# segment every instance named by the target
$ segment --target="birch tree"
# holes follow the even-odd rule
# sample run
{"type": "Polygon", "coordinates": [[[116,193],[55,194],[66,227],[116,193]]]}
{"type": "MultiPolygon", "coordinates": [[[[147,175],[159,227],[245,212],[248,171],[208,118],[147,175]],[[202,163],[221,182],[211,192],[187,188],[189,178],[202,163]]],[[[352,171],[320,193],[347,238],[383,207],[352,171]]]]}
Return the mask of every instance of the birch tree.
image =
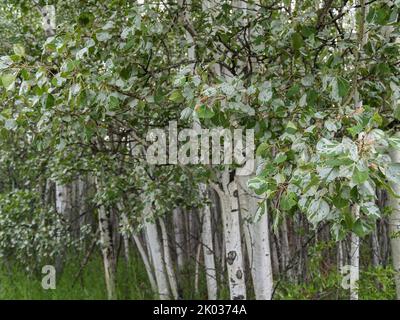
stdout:
{"type": "MultiPolygon", "coordinates": [[[[148,277],[141,283],[123,283],[125,289],[141,287],[140,296],[163,299],[200,297],[223,298],[227,288],[231,299],[312,298],[348,298],[348,292],[338,287],[338,272],[349,263],[352,283],[360,278],[359,287],[351,286],[350,299],[394,297],[394,284],[398,282],[397,194],[400,181],[398,172],[399,82],[398,3],[393,1],[228,1],[178,2],[144,1],[85,2],[74,0],[56,2],[58,29],[52,20],[55,7],[41,8],[43,1],[0,1],[0,33],[2,40],[0,63],[0,181],[0,254],[8,270],[22,266],[32,279],[44,264],[57,261],[66,268],[79,265],[75,279],[83,279],[88,263],[96,263],[98,254],[103,264],[106,296],[115,300],[122,284],[117,282],[117,269],[126,279],[139,270],[148,277]],[[155,129],[165,134],[173,121],[179,129],[196,129],[197,135],[206,129],[222,130],[224,150],[218,154],[224,160],[217,163],[201,163],[206,159],[199,156],[196,163],[179,163],[168,150],[159,152],[161,162],[154,164],[147,158],[146,150],[158,143],[146,137],[155,129]],[[239,128],[253,130],[257,171],[240,175],[243,163],[224,161],[231,153],[240,158],[243,146],[230,150],[228,133],[239,128]],[[118,268],[120,252],[130,264],[129,268],[118,268]],[[362,269],[360,261],[371,261],[373,265],[362,269]]],[[[164,135],[166,145],[186,143],[164,135]]]]}
{"type": "Polygon", "coordinates": [[[164,260],[164,256],[162,247],[158,231],[157,226],[154,220],[154,216],[152,212],[151,203],[145,203],[143,215],[145,231],[148,239],[148,244],[153,264],[154,271],[157,284],[159,298],[162,300],[169,300],[171,296],[170,291],[164,260]]]}

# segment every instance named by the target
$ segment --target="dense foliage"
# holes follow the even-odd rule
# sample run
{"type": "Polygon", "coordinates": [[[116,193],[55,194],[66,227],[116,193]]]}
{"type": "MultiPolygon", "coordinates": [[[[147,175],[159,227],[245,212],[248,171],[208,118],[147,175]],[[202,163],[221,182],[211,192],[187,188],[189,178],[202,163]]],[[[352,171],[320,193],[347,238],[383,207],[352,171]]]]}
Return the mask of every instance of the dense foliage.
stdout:
{"type": "MultiPolygon", "coordinates": [[[[0,1],[0,33],[2,40],[0,63],[0,246],[1,258],[10,257],[30,270],[39,270],[44,261],[55,263],[56,257],[68,251],[89,251],[91,240],[97,236],[95,219],[102,206],[115,215],[116,240],[119,233],[131,235],[142,230],[144,205],[152,202],[153,218],[168,216],[175,207],[200,210],[205,202],[198,189],[199,183],[219,182],[222,166],[170,165],[153,166],[146,163],[147,132],[153,128],[167,128],[170,121],[178,121],[178,128],[190,128],[198,119],[204,128],[250,128],[255,130],[256,154],[262,164],[248,184],[268,207],[275,237],[279,238],[280,227],[288,220],[294,230],[300,216],[305,217],[307,228],[298,232],[299,237],[320,232],[321,225],[327,225],[328,240],[345,241],[351,233],[367,238],[392,211],[387,205],[380,205],[378,193],[398,197],[392,185],[400,183],[400,164],[392,162],[388,153],[400,148],[400,138],[395,135],[400,116],[399,45],[399,1],[314,0],[294,1],[208,1],[208,7],[201,1],[45,1],[0,1]],[[54,184],[73,184],[81,179],[88,181],[84,202],[77,195],[68,217],[61,217],[55,202],[54,184]],[[55,5],[57,22],[56,34],[48,37],[42,29],[40,8],[49,4],[55,5]],[[195,60],[187,53],[195,51],[195,60]]],[[[340,278],[335,267],[331,269],[333,282],[340,278]]],[[[300,297],[294,289],[286,297],[300,297]]],[[[324,298],[308,292],[306,298],[324,298]]],[[[386,282],[387,270],[381,276],[386,282]]],[[[293,247],[295,236],[290,236],[293,247]]]]}

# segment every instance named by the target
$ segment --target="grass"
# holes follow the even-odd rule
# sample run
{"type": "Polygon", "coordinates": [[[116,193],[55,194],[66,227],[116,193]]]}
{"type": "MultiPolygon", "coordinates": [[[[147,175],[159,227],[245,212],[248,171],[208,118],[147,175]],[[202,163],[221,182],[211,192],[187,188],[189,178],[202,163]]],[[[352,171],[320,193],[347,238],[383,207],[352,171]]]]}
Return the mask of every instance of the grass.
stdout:
{"type": "MultiPolygon", "coordinates": [[[[33,299],[34,300],[68,300],[72,299],[87,300],[107,299],[103,270],[103,265],[100,258],[93,258],[86,266],[79,278],[76,277],[80,269],[78,263],[73,262],[67,263],[61,275],[57,280],[56,285],[56,289],[43,289],[41,283],[43,277],[30,275],[24,270],[15,266],[8,270],[3,264],[0,268],[0,299],[17,300],[33,299]]],[[[128,266],[124,261],[120,260],[117,272],[117,295],[119,299],[153,299],[146,273],[141,261],[137,257],[133,257],[128,266]]]]}
{"type": "MultiPolygon", "coordinates": [[[[32,275],[22,268],[17,266],[7,267],[0,263],[0,300],[24,300],[28,299],[39,300],[69,300],[73,299],[84,300],[92,300],[107,299],[103,270],[103,264],[99,254],[90,260],[79,277],[77,277],[80,267],[78,262],[73,260],[66,263],[62,274],[58,277],[55,290],[43,289],[41,283],[43,275],[32,275]]],[[[313,275],[308,283],[293,283],[285,282],[281,283],[274,298],[279,299],[348,299],[348,291],[340,288],[341,276],[333,271],[323,276],[318,272],[313,275]]],[[[154,295],[151,291],[144,266],[141,259],[134,253],[128,265],[122,257],[118,263],[117,276],[117,299],[133,300],[142,299],[153,299],[154,295]]],[[[375,268],[369,267],[362,270],[360,280],[360,299],[395,299],[395,291],[392,268],[375,268]]],[[[193,280],[194,266],[189,265],[181,272],[180,281],[182,289],[181,294],[184,299],[207,299],[205,274],[201,273],[199,279],[198,292],[195,292],[193,280]]],[[[219,299],[229,299],[229,290],[225,287],[219,289],[219,299]]],[[[250,295],[248,299],[254,299],[250,295]]]]}

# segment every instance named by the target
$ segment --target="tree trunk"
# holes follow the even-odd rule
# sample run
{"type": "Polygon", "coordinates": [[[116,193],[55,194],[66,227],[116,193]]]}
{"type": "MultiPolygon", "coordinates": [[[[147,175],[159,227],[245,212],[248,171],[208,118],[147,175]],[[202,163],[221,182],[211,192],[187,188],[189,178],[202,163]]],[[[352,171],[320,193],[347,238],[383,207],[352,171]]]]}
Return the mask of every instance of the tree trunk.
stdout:
{"type": "MultiPolygon", "coordinates": [[[[389,233],[392,255],[393,266],[395,271],[395,275],[396,293],[397,299],[400,300],[400,201],[397,197],[389,196],[389,207],[393,210],[389,218],[389,233]]],[[[393,163],[400,163],[400,151],[392,151],[390,154],[393,163]]],[[[391,186],[396,195],[400,197],[400,185],[393,183],[392,182],[391,186]]]]}
{"type": "Polygon", "coordinates": [[[106,286],[107,290],[108,298],[110,300],[116,299],[116,265],[114,249],[112,238],[110,220],[109,214],[104,207],[101,205],[98,212],[99,218],[100,238],[100,242],[103,258],[105,277],[106,286]]]}
{"type": "Polygon", "coordinates": [[[148,243],[149,249],[153,263],[155,275],[158,291],[159,298],[162,300],[166,300],[170,299],[170,292],[168,284],[167,276],[165,271],[165,267],[163,259],[163,251],[160,242],[157,227],[155,223],[154,218],[150,204],[146,203],[144,209],[144,221],[145,231],[148,239],[148,243]]]}
{"type": "Polygon", "coordinates": [[[185,262],[185,258],[184,251],[183,249],[185,244],[184,233],[184,222],[183,220],[184,218],[182,210],[179,208],[174,208],[173,211],[174,237],[175,235],[175,250],[177,259],[177,263],[178,271],[180,272],[183,270],[185,262]]]}
{"type": "Polygon", "coordinates": [[[249,177],[241,176],[236,177],[238,182],[240,210],[244,224],[247,248],[251,272],[255,294],[257,300],[267,300],[271,299],[273,287],[271,257],[269,237],[268,214],[266,204],[261,204],[263,198],[250,191],[247,184],[249,177]]]}
{"type": "Polygon", "coordinates": [[[134,232],[133,237],[133,239],[135,244],[138,249],[139,253],[140,254],[146,270],[151,287],[152,290],[154,294],[158,293],[158,290],[156,280],[155,280],[153,271],[147,254],[138,235],[137,236],[134,232]]]}
{"type": "Polygon", "coordinates": [[[282,244],[281,248],[282,264],[283,268],[287,273],[288,278],[291,279],[291,274],[292,274],[291,270],[288,270],[291,255],[290,252],[290,247],[288,233],[287,222],[286,217],[283,217],[283,219],[281,227],[281,244],[282,244]]]}
{"type": "Polygon", "coordinates": [[[178,298],[178,293],[177,282],[175,272],[173,266],[172,259],[171,259],[169,243],[167,231],[163,218],[159,218],[159,222],[160,224],[163,242],[165,264],[169,281],[170,286],[174,299],[177,300],[178,298]]]}
{"type": "MultiPolygon", "coordinates": [[[[63,219],[65,224],[70,224],[71,206],[71,193],[70,186],[66,184],[63,184],[56,182],[55,186],[56,200],[56,211],[63,219]]],[[[61,275],[64,266],[65,250],[66,250],[63,244],[59,253],[56,257],[55,262],[55,266],[57,274],[61,275]]]]}
{"type": "MultiPolygon", "coordinates": [[[[358,300],[358,290],[359,270],[359,258],[360,250],[359,251],[360,244],[360,240],[358,236],[354,233],[352,233],[351,236],[350,265],[351,265],[350,272],[350,300],[358,300]]],[[[355,218],[358,219],[360,215],[360,209],[358,205],[354,204],[352,208],[352,211],[355,218]]]]}
{"type": "Polygon", "coordinates": [[[216,190],[220,198],[222,209],[222,214],[224,229],[224,233],[226,252],[226,259],[228,274],[230,293],[231,300],[239,300],[246,299],[246,294],[245,277],[243,267],[243,260],[241,244],[240,219],[239,218],[238,193],[236,181],[230,179],[228,169],[225,169],[222,179],[223,191],[218,185],[213,184],[214,189],[216,190]]]}
{"type": "Polygon", "coordinates": [[[205,205],[202,209],[202,233],[201,233],[203,249],[206,278],[207,285],[208,299],[211,300],[217,300],[217,287],[218,289],[216,274],[214,255],[213,236],[211,221],[211,214],[210,207],[207,202],[209,198],[207,190],[205,185],[201,184],[200,189],[205,197],[205,205]]]}
{"type": "Polygon", "coordinates": [[[378,267],[380,264],[380,250],[378,237],[377,230],[377,226],[375,222],[375,229],[371,234],[371,245],[372,255],[371,253],[372,259],[372,264],[374,267],[378,267]]]}

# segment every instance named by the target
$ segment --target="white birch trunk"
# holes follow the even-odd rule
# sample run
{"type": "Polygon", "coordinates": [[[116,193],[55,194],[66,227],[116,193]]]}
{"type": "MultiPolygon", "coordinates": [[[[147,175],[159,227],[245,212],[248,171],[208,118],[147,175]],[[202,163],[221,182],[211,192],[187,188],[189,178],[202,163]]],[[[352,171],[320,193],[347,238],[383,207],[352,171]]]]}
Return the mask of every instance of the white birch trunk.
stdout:
{"type": "Polygon", "coordinates": [[[153,214],[149,203],[146,203],[144,209],[144,222],[145,230],[148,240],[148,245],[151,256],[153,263],[154,270],[158,291],[159,298],[162,300],[166,300],[170,299],[170,292],[166,273],[163,258],[163,251],[160,242],[157,227],[155,223],[153,214]]]}
{"type": "MultiPolygon", "coordinates": [[[[210,206],[206,203],[202,211],[202,231],[201,235],[203,248],[204,257],[204,261],[206,276],[207,287],[208,297],[209,300],[217,300],[217,288],[218,288],[216,275],[214,254],[213,237],[212,239],[213,234],[212,231],[210,206]]],[[[200,190],[202,190],[203,186],[200,186],[200,190]]],[[[203,194],[207,194],[206,190],[203,194]]]]}
{"type": "MultiPolygon", "coordinates": [[[[352,233],[351,236],[350,262],[351,267],[350,270],[350,300],[358,300],[358,290],[359,270],[359,259],[360,249],[359,251],[360,244],[360,240],[358,236],[354,233],[352,233]]],[[[357,219],[360,215],[360,209],[358,205],[354,204],[352,208],[353,215],[357,219]]]]}
{"type": "Polygon", "coordinates": [[[115,277],[116,269],[115,260],[114,249],[112,241],[110,220],[106,210],[104,206],[100,206],[98,212],[99,223],[100,233],[100,242],[103,259],[106,286],[107,290],[108,299],[111,300],[116,299],[116,290],[115,277]]]}
{"type": "MultiPolygon", "coordinates": [[[[71,205],[71,195],[70,188],[67,184],[63,184],[56,182],[55,186],[56,206],[56,211],[62,218],[66,223],[70,223],[71,205]]],[[[63,245],[55,260],[55,267],[58,274],[59,274],[63,271],[64,263],[65,248],[63,245]]]]}
{"type": "Polygon", "coordinates": [[[213,184],[214,189],[216,190],[220,198],[222,209],[222,214],[224,229],[224,235],[226,251],[226,262],[228,274],[230,293],[230,298],[233,300],[241,300],[246,299],[246,292],[245,277],[243,267],[243,259],[241,243],[241,236],[238,197],[238,191],[236,181],[229,181],[229,174],[228,169],[225,169],[222,179],[223,191],[218,185],[213,184]]]}
{"type": "MultiPolygon", "coordinates": [[[[208,299],[213,300],[217,299],[217,281],[216,276],[214,254],[212,236],[211,215],[210,208],[207,202],[209,198],[207,192],[207,186],[203,183],[199,183],[199,190],[201,195],[205,201],[205,205],[202,210],[203,226],[202,224],[201,236],[204,248],[203,247],[207,287],[208,295],[208,299]]],[[[191,60],[195,60],[196,56],[195,52],[195,48],[193,38],[187,30],[185,35],[187,42],[193,44],[188,50],[188,58],[191,60]]],[[[199,120],[195,119],[194,125],[194,129],[198,130],[199,134],[201,132],[201,128],[199,120]]],[[[188,19],[191,15],[186,11],[184,13],[184,19],[188,19]]],[[[180,5],[183,5],[183,1],[179,1],[180,5]]],[[[198,261],[196,261],[196,266],[198,265],[198,261]]]]}
{"type": "Polygon", "coordinates": [[[184,217],[181,209],[176,207],[173,211],[174,236],[175,238],[175,250],[177,259],[177,263],[178,271],[182,271],[184,267],[185,262],[185,258],[184,251],[183,249],[185,245],[184,232],[184,223],[183,219],[184,217]]]}
{"type": "Polygon", "coordinates": [[[239,189],[240,212],[244,221],[244,225],[246,237],[247,251],[248,251],[250,267],[256,299],[259,300],[270,300],[272,296],[273,286],[273,278],[269,237],[268,214],[267,209],[265,204],[260,205],[262,198],[251,192],[247,186],[248,177],[237,177],[239,189]]]}
{"type": "MultiPolygon", "coordinates": [[[[244,223],[245,235],[249,260],[255,295],[257,300],[269,300],[272,298],[273,286],[273,278],[269,237],[268,213],[266,203],[260,206],[265,196],[258,196],[247,187],[247,182],[251,176],[247,176],[238,175],[242,171],[238,168],[236,177],[239,187],[239,200],[243,208],[243,211],[241,206],[241,212],[244,223]]],[[[251,20],[255,18],[259,7],[259,1],[249,2],[240,0],[236,0],[232,2],[242,13],[247,15],[247,18],[241,18],[241,22],[243,26],[248,24],[251,20]]],[[[249,61],[238,63],[242,70],[249,67],[252,70],[257,70],[258,66],[256,59],[250,57],[249,61]]],[[[247,37],[251,38],[256,32],[248,27],[247,37]]],[[[254,154],[254,150],[250,146],[246,146],[246,154],[254,154]]],[[[238,143],[239,155],[243,150],[243,145],[238,143]]],[[[253,160],[246,160],[254,165],[259,165],[253,160]]]]}
{"type": "MultiPolygon", "coordinates": [[[[286,217],[283,217],[282,225],[281,229],[282,241],[282,260],[283,270],[287,270],[288,266],[289,266],[290,254],[289,238],[288,233],[286,217]]],[[[316,242],[317,240],[318,233],[316,231],[315,240],[316,242]]],[[[289,279],[290,277],[290,270],[289,272],[289,279]]]]}
{"type": "Polygon", "coordinates": [[[157,285],[151,265],[147,254],[138,235],[134,234],[132,236],[135,244],[138,249],[139,253],[140,254],[143,261],[150,284],[151,287],[154,294],[158,293],[158,290],[157,285]]]}
{"type": "Polygon", "coordinates": [[[199,284],[200,266],[200,262],[202,245],[199,243],[197,247],[195,259],[195,274],[194,285],[194,289],[195,297],[197,297],[199,293],[199,284]]]}
{"type": "MultiPolygon", "coordinates": [[[[123,230],[122,235],[124,247],[124,253],[126,262],[128,265],[130,261],[129,250],[129,234],[125,231],[127,230],[123,230]]],[[[117,206],[121,216],[121,225],[122,229],[127,229],[129,226],[129,221],[126,213],[122,204],[118,202],[117,206]]]]}
{"type": "MultiPolygon", "coordinates": [[[[367,32],[365,32],[365,20],[367,11],[366,4],[365,0],[359,0],[361,16],[359,20],[359,25],[357,25],[356,16],[355,11],[354,14],[352,24],[357,28],[358,32],[358,50],[355,51],[355,68],[353,78],[353,96],[349,98],[354,99],[354,104],[355,108],[359,107],[360,102],[362,105],[362,100],[360,100],[359,94],[357,90],[357,84],[359,63],[361,56],[362,49],[367,40],[367,32]]],[[[359,252],[360,240],[358,236],[353,232],[351,235],[350,264],[351,264],[350,273],[350,300],[358,300],[358,291],[359,269],[359,252]]],[[[358,204],[354,204],[352,208],[353,215],[357,220],[360,216],[360,208],[358,204]]],[[[343,102],[346,104],[346,101],[343,102]]]]}
{"type": "MultiPolygon", "coordinates": [[[[100,205],[98,209],[98,219],[100,234],[100,245],[103,258],[105,280],[107,291],[107,295],[109,300],[116,299],[116,285],[115,281],[116,269],[116,264],[113,241],[110,222],[110,217],[106,209],[103,205],[100,205]]],[[[101,185],[98,177],[96,177],[95,182],[97,190],[101,190],[101,185]]]]}
{"type": "MultiPolygon", "coordinates": [[[[396,198],[390,195],[389,200],[389,207],[393,210],[389,218],[389,230],[390,240],[392,255],[393,267],[395,271],[395,275],[396,295],[398,300],[400,300],[400,202],[399,198],[396,198]]],[[[400,163],[400,151],[392,151],[390,154],[393,163],[400,163]]],[[[396,195],[400,197],[400,185],[393,183],[392,182],[391,186],[396,195]]]]}
{"type": "Polygon", "coordinates": [[[337,246],[337,255],[338,271],[341,271],[343,269],[344,263],[344,255],[342,241],[338,241],[337,246]]]}
{"type": "Polygon", "coordinates": [[[69,218],[69,206],[70,208],[69,201],[69,190],[67,185],[65,184],[61,184],[57,182],[55,187],[56,191],[56,212],[63,216],[64,220],[69,218]]]}
{"type": "Polygon", "coordinates": [[[177,282],[175,272],[173,266],[172,259],[171,259],[169,243],[167,231],[164,221],[161,217],[159,220],[162,236],[163,241],[164,257],[166,269],[172,294],[175,300],[179,299],[178,298],[178,293],[177,282]]]}

